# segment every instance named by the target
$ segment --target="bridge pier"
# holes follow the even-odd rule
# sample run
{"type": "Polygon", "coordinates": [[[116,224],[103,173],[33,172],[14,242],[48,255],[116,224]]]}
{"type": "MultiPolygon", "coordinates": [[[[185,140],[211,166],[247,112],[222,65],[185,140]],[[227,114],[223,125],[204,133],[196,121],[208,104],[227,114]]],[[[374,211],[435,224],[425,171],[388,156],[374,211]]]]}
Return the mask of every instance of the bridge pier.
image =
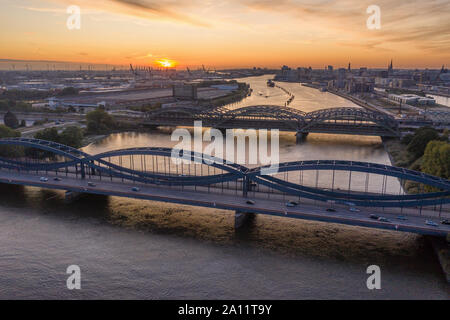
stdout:
{"type": "Polygon", "coordinates": [[[76,192],[68,190],[68,191],[65,192],[65,200],[64,198],[65,203],[71,203],[79,199],[85,193],[76,192]]]}
{"type": "Polygon", "coordinates": [[[304,142],[309,133],[307,132],[297,132],[296,135],[296,144],[299,144],[304,142]]]}
{"type": "Polygon", "coordinates": [[[236,230],[240,229],[244,227],[253,219],[255,215],[254,213],[244,212],[236,210],[235,213],[235,228],[236,230]]]}
{"type": "Polygon", "coordinates": [[[225,137],[226,135],[226,130],[228,129],[224,128],[214,128],[220,131],[225,137]]]}
{"type": "Polygon", "coordinates": [[[145,123],[145,127],[151,130],[157,130],[159,126],[158,125],[146,124],[145,123]]]}

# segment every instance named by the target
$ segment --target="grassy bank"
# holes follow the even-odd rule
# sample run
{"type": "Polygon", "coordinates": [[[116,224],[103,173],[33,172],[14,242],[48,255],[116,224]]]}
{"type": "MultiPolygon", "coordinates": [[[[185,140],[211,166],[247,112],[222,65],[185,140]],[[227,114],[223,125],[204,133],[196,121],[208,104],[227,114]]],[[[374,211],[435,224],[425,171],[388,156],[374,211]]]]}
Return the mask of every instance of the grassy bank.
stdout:
{"type": "MultiPolygon", "coordinates": [[[[395,138],[389,139],[383,139],[384,147],[390,158],[391,162],[393,166],[405,168],[417,171],[421,171],[422,157],[415,159],[415,156],[407,150],[407,145],[402,144],[400,140],[395,138]]],[[[404,190],[408,193],[419,193],[421,192],[419,184],[415,182],[411,181],[406,181],[403,185],[404,190]]]]}

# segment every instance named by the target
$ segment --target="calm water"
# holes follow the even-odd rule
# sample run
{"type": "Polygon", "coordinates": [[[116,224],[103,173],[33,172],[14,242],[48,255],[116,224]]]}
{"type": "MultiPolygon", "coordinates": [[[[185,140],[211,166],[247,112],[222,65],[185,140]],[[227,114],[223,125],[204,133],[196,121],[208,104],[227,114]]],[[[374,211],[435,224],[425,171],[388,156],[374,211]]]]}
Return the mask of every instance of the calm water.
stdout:
{"type": "MultiPolygon", "coordinates": [[[[112,197],[87,196],[70,205],[64,204],[62,192],[20,187],[0,186],[0,298],[92,298],[211,299],[217,298],[292,299],[350,298],[359,299],[425,298],[450,299],[449,291],[436,258],[422,237],[410,234],[264,216],[258,216],[245,231],[234,233],[232,212],[112,197]],[[82,273],[82,290],[74,292],[66,289],[66,267],[73,264],[79,265],[82,273]],[[380,265],[382,273],[382,290],[370,291],[366,288],[366,267],[372,264],[380,265]]],[[[389,164],[389,158],[381,146],[379,138],[311,134],[303,145],[295,145],[294,135],[281,134],[281,160],[308,159],[349,159],[389,164]]],[[[91,154],[113,149],[140,146],[172,146],[169,130],[143,134],[132,133],[114,134],[84,149],[91,154]]],[[[328,107],[353,105],[343,99],[295,84],[279,84],[297,96],[291,106],[307,111],[328,107]]],[[[284,104],[287,96],[279,89],[265,87],[266,77],[248,79],[254,89],[254,95],[238,105],[269,104],[284,104]]]]}

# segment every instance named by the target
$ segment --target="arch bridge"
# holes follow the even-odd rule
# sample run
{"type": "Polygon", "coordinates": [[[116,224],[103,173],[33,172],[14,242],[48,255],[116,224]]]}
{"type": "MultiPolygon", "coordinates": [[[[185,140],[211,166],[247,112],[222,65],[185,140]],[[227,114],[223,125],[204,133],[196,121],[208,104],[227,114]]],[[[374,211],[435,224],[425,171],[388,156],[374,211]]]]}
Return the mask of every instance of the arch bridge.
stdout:
{"type": "Polygon", "coordinates": [[[365,135],[388,137],[400,136],[397,121],[391,116],[378,112],[355,107],[331,108],[306,113],[296,109],[272,105],[257,105],[231,110],[224,107],[219,108],[203,109],[184,107],[161,109],[147,114],[144,123],[148,125],[159,126],[192,126],[195,121],[201,120],[204,126],[225,129],[249,128],[258,129],[278,129],[282,131],[294,131],[299,136],[304,136],[311,132],[318,133],[365,135]]]}
{"type": "Polygon", "coordinates": [[[0,139],[0,183],[32,186],[76,192],[126,197],[232,210],[236,211],[236,217],[253,213],[377,228],[444,236],[450,232],[450,226],[440,222],[450,218],[450,181],[411,170],[381,164],[338,160],[314,160],[277,163],[270,174],[265,167],[249,168],[245,166],[228,162],[210,155],[182,150],[149,147],[114,150],[94,155],[60,144],[42,140],[22,138],[0,139]],[[414,193],[405,192],[406,186],[413,187],[414,193]]]}

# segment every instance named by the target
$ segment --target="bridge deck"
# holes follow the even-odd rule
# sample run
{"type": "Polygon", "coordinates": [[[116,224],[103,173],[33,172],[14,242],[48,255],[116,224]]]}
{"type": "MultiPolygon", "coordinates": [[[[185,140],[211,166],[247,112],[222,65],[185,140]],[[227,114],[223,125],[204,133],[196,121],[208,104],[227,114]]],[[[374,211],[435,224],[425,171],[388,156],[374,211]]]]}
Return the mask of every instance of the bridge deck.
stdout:
{"type": "Polygon", "coordinates": [[[136,193],[130,189],[136,184],[129,184],[117,181],[78,179],[74,177],[62,177],[62,181],[53,181],[49,175],[49,182],[40,182],[41,175],[0,170],[0,183],[40,187],[50,189],[69,190],[77,192],[125,197],[207,207],[248,212],[293,218],[337,223],[383,229],[411,232],[430,235],[445,236],[450,232],[450,226],[440,224],[437,217],[431,219],[439,224],[435,227],[424,224],[431,217],[425,216],[408,216],[407,220],[397,219],[398,213],[383,213],[382,216],[388,218],[391,222],[382,222],[372,219],[368,216],[373,213],[380,215],[379,212],[364,209],[359,212],[352,212],[345,208],[336,207],[336,212],[326,212],[326,204],[319,206],[307,203],[302,203],[295,207],[286,207],[286,200],[273,198],[269,199],[252,198],[251,193],[248,199],[239,194],[220,194],[172,189],[159,186],[139,185],[140,191],[136,193]],[[254,199],[255,205],[250,205],[245,202],[249,199],[254,199]],[[94,187],[88,185],[89,180],[94,182],[98,185],[94,187]]]}

